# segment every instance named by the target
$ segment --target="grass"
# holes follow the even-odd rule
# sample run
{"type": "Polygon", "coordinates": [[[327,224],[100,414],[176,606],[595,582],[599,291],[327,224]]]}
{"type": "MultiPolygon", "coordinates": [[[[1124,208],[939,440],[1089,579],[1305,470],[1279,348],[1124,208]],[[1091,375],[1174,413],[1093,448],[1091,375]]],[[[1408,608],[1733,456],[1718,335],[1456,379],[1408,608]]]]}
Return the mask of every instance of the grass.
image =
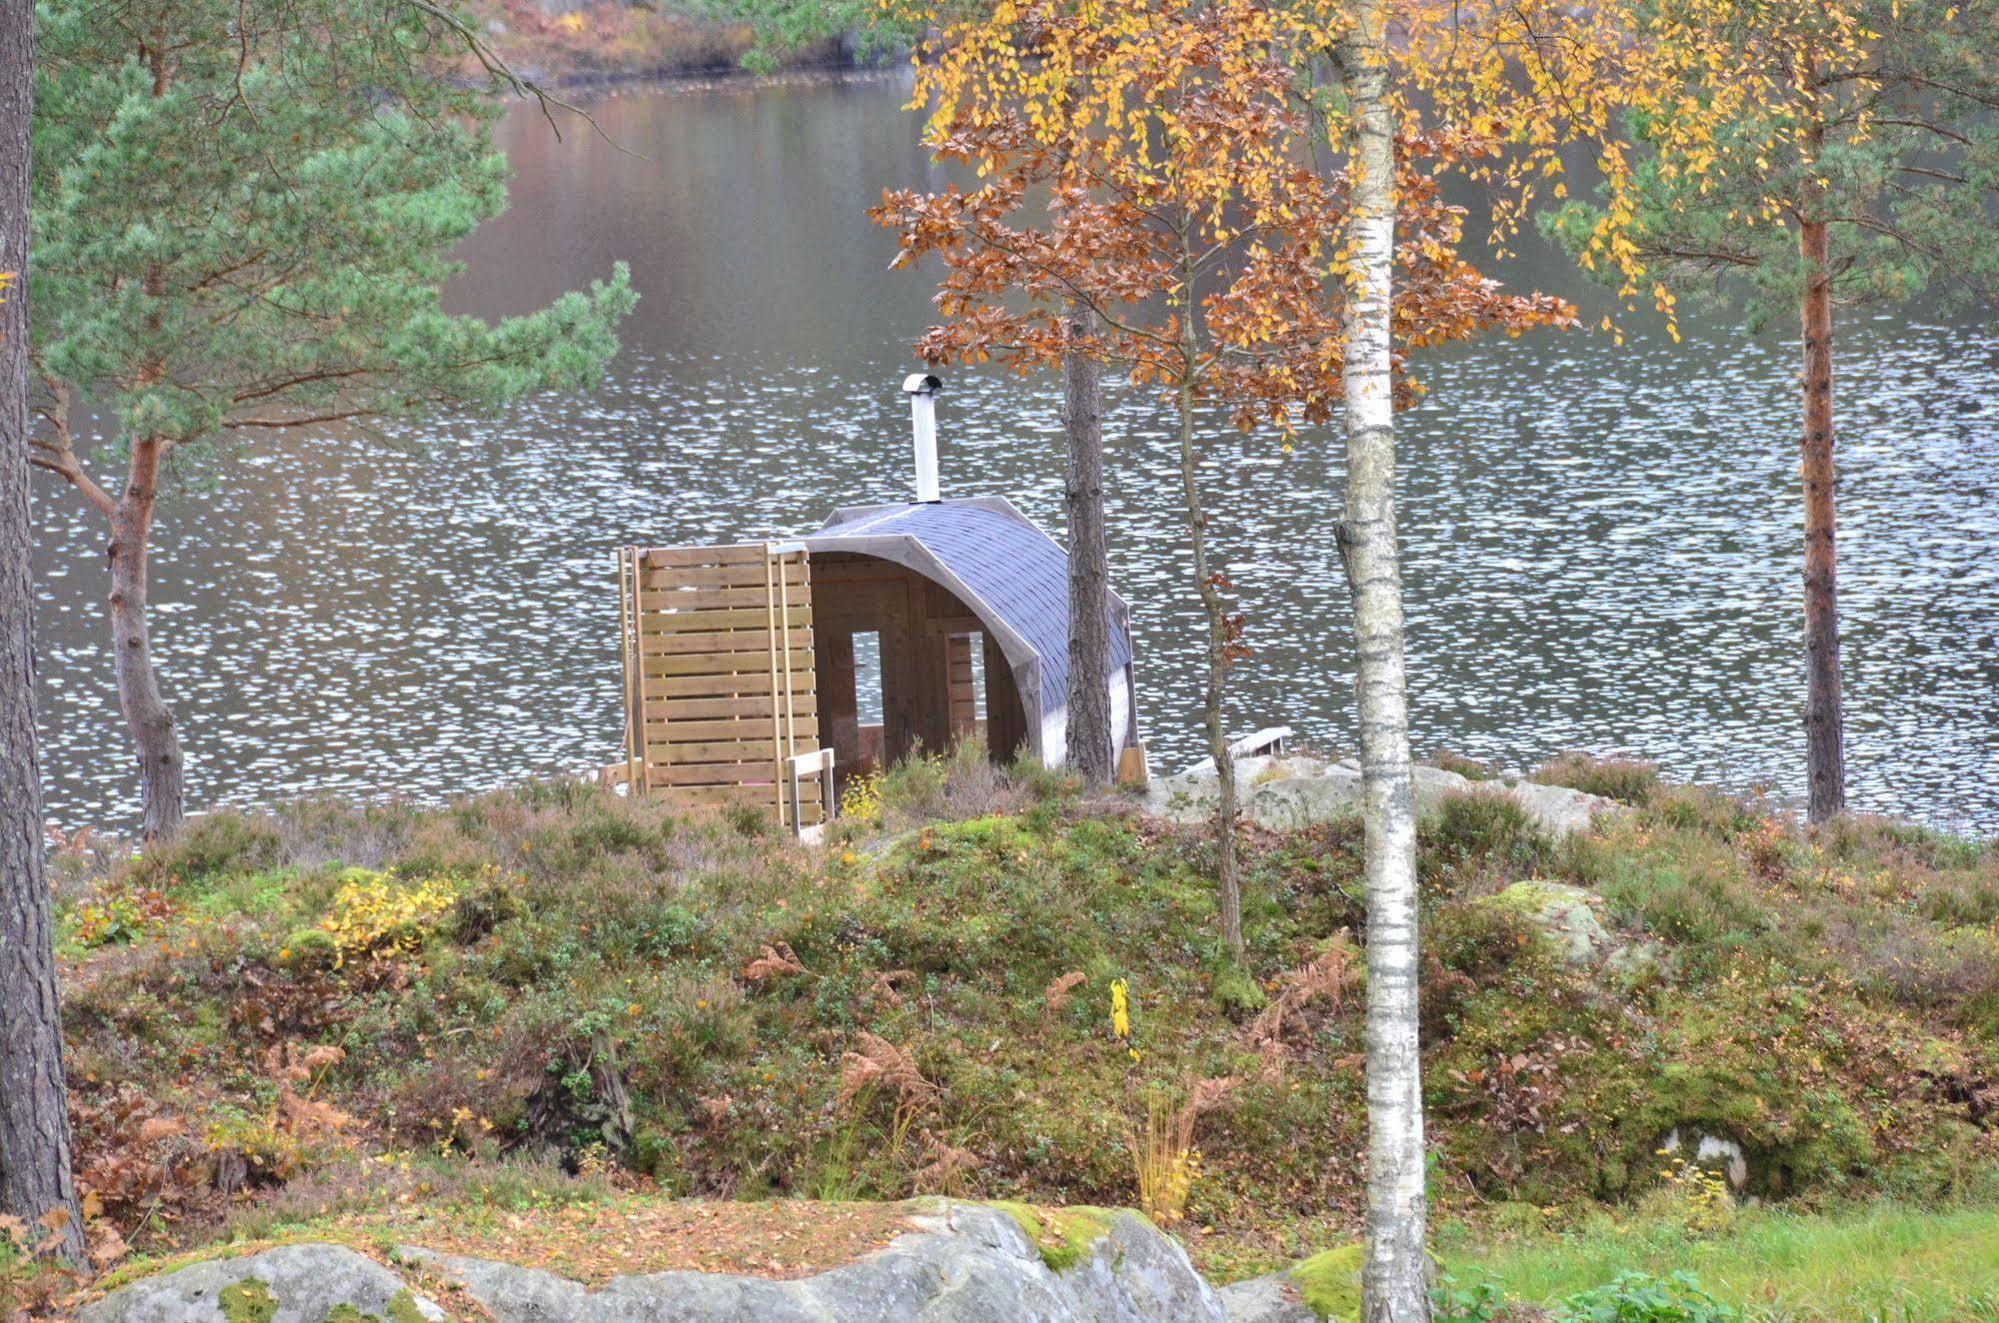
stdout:
{"type": "MultiPolygon", "coordinates": [[[[931,1192],[1044,1205],[1126,1206],[1138,1200],[1128,1135],[1154,1108],[1181,1108],[1199,1087],[1221,1099],[1200,1115],[1185,1237],[1204,1269],[1246,1276],[1352,1239],[1359,1222],[1363,1148],[1361,837],[1353,822],[1245,838],[1245,961],[1226,960],[1216,937],[1212,846],[1200,829],[1165,826],[1030,766],[998,771],[972,750],[892,771],[873,821],[845,821],[826,848],[799,848],[747,818],[684,818],[573,783],[533,784],[432,809],[316,802],[203,818],[175,848],[98,867],[67,859],[59,913],[82,1182],[142,1254],[399,1204],[558,1207],[612,1190],[636,1198],[897,1200],[931,1192]],[[1131,1039],[1111,1032],[1110,988],[1129,986],[1131,1039]]],[[[1427,1101],[1436,1157],[1431,1202],[1447,1218],[1518,1207],[1623,1208],[1660,1185],[1659,1141],[1673,1127],[1731,1137],[1748,1153],[1755,1193],[1798,1206],[1865,1198],[1999,1203],[1999,851],[1867,821],[1812,835],[1720,795],[1645,782],[1642,805],[1589,840],[1551,843],[1517,812],[1475,795],[1446,805],[1421,831],[1427,1101]],[[1531,878],[1583,887],[1624,965],[1567,964],[1498,893],[1531,878]]],[[[1639,793],[1629,768],[1596,773],[1571,760],[1571,778],[1639,793]]]]}
{"type": "Polygon", "coordinates": [[[1777,1323],[1964,1323],[1999,1319],[1999,1211],[1990,1208],[1930,1211],[1889,1204],[1813,1215],[1767,1209],[1745,1210],[1724,1234],[1694,1237],[1671,1220],[1643,1221],[1597,1216],[1583,1229],[1561,1235],[1516,1237],[1489,1246],[1446,1245],[1441,1255],[1454,1281],[1495,1281],[1509,1299],[1549,1306],[1635,1269],[1657,1276],[1688,1268],[1715,1299],[1743,1308],[1748,1317],[1777,1323]]]}

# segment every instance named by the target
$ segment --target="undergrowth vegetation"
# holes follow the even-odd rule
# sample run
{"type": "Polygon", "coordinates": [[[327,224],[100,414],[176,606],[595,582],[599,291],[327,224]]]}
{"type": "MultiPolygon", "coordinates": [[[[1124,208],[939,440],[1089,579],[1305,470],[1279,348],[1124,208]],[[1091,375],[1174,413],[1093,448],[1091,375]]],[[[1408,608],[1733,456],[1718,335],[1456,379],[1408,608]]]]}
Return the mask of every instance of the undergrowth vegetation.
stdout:
{"type": "MultiPolygon", "coordinates": [[[[533,784],[436,808],[318,802],[200,819],[177,847],[109,865],[66,860],[61,921],[80,1164],[95,1207],[136,1246],[160,1248],[342,1208],[472,1189],[523,1163],[573,1182],[678,1195],[888,1200],[926,1191],[1074,1206],[1135,1204],[1145,1181],[1211,1270],[1235,1274],[1323,1249],[1359,1224],[1363,1146],[1361,841],[1357,823],[1247,837],[1243,968],[1218,947],[1209,842],[1033,768],[995,769],[976,751],[892,769],[824,847],[798,847],[751,816],[684,818],[577,783],[533,784]]],[[[1647,770],[1570,760],[1547,773],[1634,805],[1587,837],[1552,843],[1508,800],[1474,793],[1448,803],[1422,827],[1427,1065],[1439,1207],[1480,1224],[1560,1226],[1673,1189],[1664,1141],[1710,1136],[1739,1150],[1749,1193],[1806,1207],[1877,1195],[1930,1203],[1999,1199],[1999,862],[1992,848],[1862,820],[1808,837],[1731,798],[1658,783],[1647,770]],[[1547,937],[1513,885],[1529,878],[1584,889],[1603,935],[1584,960],[1547,937]]]]}
{"type": "Polygon", "coordinates": [[[1999,1213],[1989,1209],[1920,1210],[1894,1203],[1827,1214],[1801,1215],[1772,1208],[1744,1209],[1725,1230],[1701,1231],[1669,1216],[1627,1216],[1623,1210],[1595,1211],[1560,1235],[1443,1236],[1439,1251],[1449,1273],[1444,1323],[1503,1318],[1654,1320],[1706,1319],[1721,1323],[1992,1323],[1999,1318],[1999,1213]],[[1549,1313],[1502,1312],[1501,1300],[1526,1301],[1549,1313]],[[1661,1303],[1649,1313],[1642,1307],[1647,1298],[1661,1303]],[[1624,1313],[1609,1312],[1611,1302],[1627,1307],[1624,1313]]]}

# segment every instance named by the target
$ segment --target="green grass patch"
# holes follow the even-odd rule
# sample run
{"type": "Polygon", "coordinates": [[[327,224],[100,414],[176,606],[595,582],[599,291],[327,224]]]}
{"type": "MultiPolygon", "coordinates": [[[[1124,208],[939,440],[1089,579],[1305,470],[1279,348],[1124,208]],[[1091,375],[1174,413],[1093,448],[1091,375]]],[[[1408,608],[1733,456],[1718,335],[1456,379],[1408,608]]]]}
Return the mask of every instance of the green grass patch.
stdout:
{"type": "Polygon", "coordinates": [[[1530,1237],[1487,1246],[1447,1247],[1441,1256],[1456,1281],[1491,1280],[1511,1299],[1550,1307],[1634,1270],[1663,1278],[1678,1270],[1692,1271],[1704,1290],[1721,1302],[1741,1307],[1749,1318],[1794,1323],[1958,1323],[1999,1319],[1999,1208],[1929,1212],[1887,1204],[1834,1213],[1798,1214],[1766,1209],[1744,1210],[1725,1233],[1706,1238],[1692,1236],[1675,1224],[1597,1217],[1582,1229],[1550,1238],[1530,1237]]]}

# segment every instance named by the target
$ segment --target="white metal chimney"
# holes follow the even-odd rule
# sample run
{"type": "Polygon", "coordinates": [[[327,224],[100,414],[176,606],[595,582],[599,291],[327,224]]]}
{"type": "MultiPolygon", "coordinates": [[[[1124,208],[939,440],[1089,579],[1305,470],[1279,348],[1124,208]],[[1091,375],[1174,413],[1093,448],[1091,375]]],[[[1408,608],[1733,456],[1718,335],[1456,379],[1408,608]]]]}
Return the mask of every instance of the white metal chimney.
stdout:
{"type": "Polygon", "coordinates": [[[908,375],[903,384],[903,390],[911,399],[916,498],[919,503],[935,503],[940,500],[938,470],[935,398],[943,383],[937,376],[924,373],[908,375]]]}

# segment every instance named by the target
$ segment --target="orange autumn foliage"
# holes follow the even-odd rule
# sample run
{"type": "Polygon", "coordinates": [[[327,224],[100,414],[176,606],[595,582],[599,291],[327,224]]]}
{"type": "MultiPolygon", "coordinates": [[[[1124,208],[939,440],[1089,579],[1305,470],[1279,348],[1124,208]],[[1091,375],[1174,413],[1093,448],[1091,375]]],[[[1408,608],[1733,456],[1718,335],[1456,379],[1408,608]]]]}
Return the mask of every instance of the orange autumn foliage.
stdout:
{"type": "MultiPolygon", "coordinates": [[[[976,171],[977,186],[888,192],[872,215],[897,233],[903,261],[936,257],[944,267],[936,300],[941,319],[916,346],[931,363],[998,360],[1020,369],[1056,364],[1066,352],[1082,351],[1168,393],[1186,384],[1197,400],[1225,405],[1239,426],[1330,422],[1341,398],[1345,299],[1341,251],[1349,176],[1319,159],[1326,114],[1288,52],[1332,32],[1297,11],[1238,1],[1154,0],[1123,6],[1006,5],[979,20],[947,28],[919,78],[919,95],[931,104],[930,143],[938,158],[976,171]],[[1064,310],[1077,302],[1098,314],[1095,335],[1079,341],[1064,310]]],[[[1411,128],[1401,139],[1395,367],[1402,400],[1413,392],[1406,373],[1410,351],[1488,331],[1571,324],[1574,310],[1554,297],[1505,293],[1458,255],[1465,213],[1441,198],[1439,171],[1493,153],[1491,137],[1411,128]]]]}

